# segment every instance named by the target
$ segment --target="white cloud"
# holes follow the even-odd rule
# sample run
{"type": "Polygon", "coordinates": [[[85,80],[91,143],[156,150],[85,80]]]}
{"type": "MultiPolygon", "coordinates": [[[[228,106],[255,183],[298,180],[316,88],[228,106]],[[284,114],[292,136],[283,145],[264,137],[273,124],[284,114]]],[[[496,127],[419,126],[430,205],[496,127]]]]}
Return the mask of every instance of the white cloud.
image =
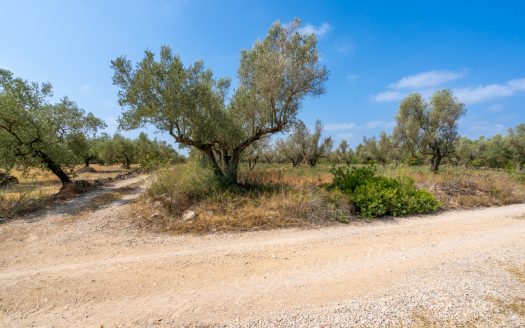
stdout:
{"type": "MultiPolygon", "coordinates": [[[[437,87],[462,77],[465,72],[441,71],[428,71],[418,74],[404,77],[396,82],[389,85],[386,90],[371,96],[371,100],[375,102],[388,102],[400,100],[411,92],[417,92],[421,94],[426,98],[430,98],[432,93],[436,91],[437,87]]],[[[462,102],[466,104],[472,104],[479,103],[499,98],[508,97],[513,95],[518,92],[525,92],[525,78],[519,78],[500,84],[493,84],[465,87],[452,89],[456,97],[462,102]]]]}
{"type": "Polygon", "coordinates": [[[329,31],[330,27],[330,25],[326,22],[321,25],[322,26],[317,27],[311,24],[308,24],[304,26],[299,29],[299,33],[307,35],[314,34],[318,37],[322,37],[323,36],[329,31]]]}
{"type": "Polygon", "coordinates": [[[370,121],[365,124],[365,128],[368,129],[374,129],[380,127],[386,128],[390,128],[394,126],[395,125],[395,121],[387,122],[380,120],[376,120],[374,121],[370,121]]]}
{"type": "Polygon", "coordinates": [[[359,77],[358,75],[352,74],[348,74],[347,76],[346,74],[346,79],[350,81],[354,81],[358,79],[359,77]]]}
{"type": "Polygon", "coordinates": [[[484,85],[475,87],[471,87],[461,88],[453,90],[458,99],[463,102],[467,104],[481,103],[482,102],[494,99],[512,96],[516,93],[525,91],[525,78],[511,80],[503,84],[496,84],[484,85]]]}
{"type": "Polygon", "coordinates": [[[344,139],[348,141],[348,140],[353,139],[354,135],[353,133],[349,132],[345,133],[340,133],[336,135],[336,139],[340,140],[344,139]]]}
{"type": "Polygon", "coordinates": [[[332,124],[328,124],[324,125],[324,130],[328,131],[347,130],[355,128],[357,125],[354,123],[334,123],[332,124]]]}
{"type": "Polygon", "coordinates": [[[388,102],[402,99],[405,95],[406,94],[396,91],[386,91],[382,92],[372,96],[372,100],[376,102],[388,102]]]}
{"type": "Polygon", "coordinates": [[[402,78],[396,82],[390,85],[390,88],[397,89],[418,89],[423,88],[434,87],[460,78],[464,76],[464,72],[442,71],[429,71],[420,73],[415,75],[407,76],[402,78]]]}
{"type": "Polygon", "coordinates": [[[513,90],[518,91],[525,91],[525,78],[520,78],[522,79],[517,79],[509,81],[508,84],[513,90]]]}

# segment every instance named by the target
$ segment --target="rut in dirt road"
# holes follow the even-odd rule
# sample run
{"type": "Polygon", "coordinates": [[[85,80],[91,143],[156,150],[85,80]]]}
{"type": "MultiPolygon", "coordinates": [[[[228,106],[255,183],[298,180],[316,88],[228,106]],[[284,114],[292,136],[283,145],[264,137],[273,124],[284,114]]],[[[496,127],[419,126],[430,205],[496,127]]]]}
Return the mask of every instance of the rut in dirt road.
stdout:
{"type": "Polygon", "coordinates": [[[168,327],[189,324],[203,324],[233,326],[408,326],[436,322],[447,325],[518,326],[525,324],[524,317],[512,311],[510,305],[524,297],[525,287],[516,275],[525,263],[525,205],[446,213],[429,217],[400,219],[393,221],[306,230],[291,229],[233,234],[167,236],[137,230],[125,219],[133,215],[126,204],[114,204],[78,218],[56,213],[36,222],[15,221],[0,226],[0,323],[8,327],[51,326],[63,327],[78,326],[164,326],[168,327]]]}

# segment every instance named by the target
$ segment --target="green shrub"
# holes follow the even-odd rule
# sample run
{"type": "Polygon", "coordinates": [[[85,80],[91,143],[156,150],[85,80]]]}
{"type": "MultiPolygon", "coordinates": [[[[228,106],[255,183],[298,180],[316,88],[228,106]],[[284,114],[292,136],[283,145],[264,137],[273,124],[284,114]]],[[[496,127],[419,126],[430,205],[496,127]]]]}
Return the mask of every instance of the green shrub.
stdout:
{"type": "Polygon", "coordinates": [[[388,215],[397,216],[416,214],[430,213],[436,211],[440,206],[438,200],[429,192],[417,189],[412,181],[408,179],[396,178],[389,178],[381,176],[376,176],[376,171],[375,167],[363,167],[359,168],[335,168],[331,170],[334,176],[334,181],[329,188],[340,190],[351,197],[353,205],[362,217],[370,218],[388,215]]]}
{"type": "Polygon", "coordinates": [[[341,190],[342,192],[350,194],[354,192],[357,187],[363,184],[371,178],[374,177],[377,171],[375,166],[367,166],[363,167],[333,167],[330,171],[333,175],[333,181],[329,188],[341,190]]]}

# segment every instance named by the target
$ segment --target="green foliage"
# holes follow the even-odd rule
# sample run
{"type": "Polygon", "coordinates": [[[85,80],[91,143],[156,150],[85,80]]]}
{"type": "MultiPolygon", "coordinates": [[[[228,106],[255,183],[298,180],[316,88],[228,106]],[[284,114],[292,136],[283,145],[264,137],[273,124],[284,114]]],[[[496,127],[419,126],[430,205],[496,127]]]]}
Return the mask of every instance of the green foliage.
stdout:
{"type": "Polygon", "coordinates": [[[146,134],[142,132],[135,141],[137,159],[142,168],[149,169],[156,169],[163,166],[184,162],[184,158],[175,151],[172,146],[164,141],[159,141],[156,139],[150,140],[146,134]]]}
{"type": "Polygon", "coordinates": [[[14,167],[22,168],[37,167],[47,168],[57,175],[63,183],[69,183],[70,179],[59,164],[75,163],[76,159],[75,154],[68,145],[68,141],[75,135],[94,133],[105,124],[99,119],[81,109],[72,101],[65,97],[55,104],[48,102],[52,95],[52,86],[48,83],[41,84],[29,82],[20,78],[15,78],[12,73],[6,70],[0,69],[0,165],[7,169],[14,167]]]}
{"type": "Polygon", "coordinates": [[[238,75],[239,79],[238,88],[229,96],[230,79],[216,79],[211,71],[200,61],[186,67],[179,57],[174,55],[168,46],[162,46],[158,60],[151,51],[146,51],[143,59],[135,66],[123,56],[111,61],[114,72],[113,81],[119,88],[119,104],[126,108],[120,119],[121,128],[132,129],[151,124],[161,131],[168,132],[177,143],[197,149],[209,158],[214,174],[226,182],[237,183],[238,165],[242,152],[262,137],[285,130],[294,122],[305,97],[321,95],[324,91],[324,84],[328,76],[328,71],[319,61],[316,36],[300,34],[300,21],[295,21],[291,24],[283,25],[279,23],[273,24],[265,38],[255,43],[250,50],[242,50],[238,75]]]}
{"type": "Polygon", "coordinates": [[[332,189],[337,189],[342,191],[348,194],[352,194],[356,189],[359,186],[365,183],[370,179],[376,175],[377,169],[373,166],[364,166],[362,167],[353,167],[349,168],[343,167],[335,167],[330,170],[333,176],[333,181],[329,188],[332,189]]]}
{"type": "Polygon", "coordinates": [[[459,136],[457,130],[457,125],[459,118],[465,114],[466,110],[463,104],[457,101],[453,94],[450,90],[435,91],[429,104],[427,103],[420,94],[416,93],[410,94],[401,102],[394,132],[395,137],[405,152],[415,157],[425,158],[430,160],[432,170],[437,172],[442,160],[454,153],[454,146],[459,136]]]}
{"type": "Polygon", "coordinates": [[[376,168],[372,166],[367,167],[358,167],[348,168],[344,167],[334,168],[331,171],[334,177],[332,183],[328,188],[339,190],[350,196],[353,204],[361,216],[368,218],[379,217],[387,215],[400,216],[414,214],[431,213],[438,209],[440,205],[437,199],[429,192],[417,189],[412,181],[408,179],[394,178],[389,178],[376,175],[376,168]]]}

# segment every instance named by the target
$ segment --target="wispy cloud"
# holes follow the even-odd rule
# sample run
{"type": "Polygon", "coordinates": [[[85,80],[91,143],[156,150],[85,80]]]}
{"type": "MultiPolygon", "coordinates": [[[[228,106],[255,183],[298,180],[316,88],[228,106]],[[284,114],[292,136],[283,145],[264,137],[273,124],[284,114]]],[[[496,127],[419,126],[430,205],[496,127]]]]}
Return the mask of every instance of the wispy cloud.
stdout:
{"type": "Polygon", "coordinates": [[[390,128],[396,125],[394,121],[387,122],[382,120],[376,120],[374,121],[370,121],[365,124],[365,128],[368,129],[374,129],[379,127],[386,128],[390,128]]]}
{"type": "Polygon", "coordinates": [[[352,74],[348,74],[347,76],[346,74],[346,79],[350,81],[354,81],[358,79],[359,77],[358,75],[352,74]]]}
{"type": "Polygon", "coordinates": [[[307,35],[314,34],[318,37],[321,37],[325,35],[330,29],[331,28],[329,23],[325,22],[321,26],[317,27],[311,24],[308,24],[304,26],[299,29],[299,33],[301,33],[307,35]]]}
{"type": "Polygon", "coordinates": [[[405,95],[406,94],[398,91],[384,91],[372,96],[371,99],[376,102],[389,102],[402,99],[405,95]]]}
{"type": "Polygon", "coordinates": [[[512,80],[502,84],[495,84],[483,85],[474,87],[470,87],[455,89],[454,92],[458,99],[463,102],[467,104],[481,103],[482,102],[494,99],[512,96],[513,95],[518,92],[525,91],[525,78],[518,79],[512,80]]]}
{"type": "Polygon", "coordinates": [[[465,72],[456,72],[443,70],[441,71],[432,70],[426,72],[404,77],[389,86],[389,87],[393,89],[419,89],[424,88],[435,87],[451,81],[456,80],[464,76],[465,72]]]}
{"type": "MultiPolygon", "coordinates": [[[[428,98],[436,91],[437,87],[441,87],[447,83],[458,79],[464,76],[464,72],[444,71],[429,71],[409,76],[404,77],[388,86],[386,90],[371,96],[371,100],[375,102],[388,102],[400,100],[412,92],[417,92],[428,98]]],[[[462,102],[466,104],[472,104],[484,102],[495,99],[512,96],[518,92],[525,92],[525,78],[511,80],[500,84],[493,84],[455,88],[452,89],[456,97],[462,102]]]]}
{"type": "Polygon", "coordinates": [[[336,139],[341,140],[346,139],[344,140],[348,140],[346,141],[353,139],[355,135],[351,132],[347,132],[343,133],[340,133],[336,134],[336,139]]]}
{"type": "Polygon", "coordinates": [[[364,130],[380,128],[390,128],[394,126],[396,122],[392,121],[375,120],[369,121],[361,125],[352,122],[342,123],[330,123],[324,125],[324,130],[327,131],[355,130],[364,130]]]}

